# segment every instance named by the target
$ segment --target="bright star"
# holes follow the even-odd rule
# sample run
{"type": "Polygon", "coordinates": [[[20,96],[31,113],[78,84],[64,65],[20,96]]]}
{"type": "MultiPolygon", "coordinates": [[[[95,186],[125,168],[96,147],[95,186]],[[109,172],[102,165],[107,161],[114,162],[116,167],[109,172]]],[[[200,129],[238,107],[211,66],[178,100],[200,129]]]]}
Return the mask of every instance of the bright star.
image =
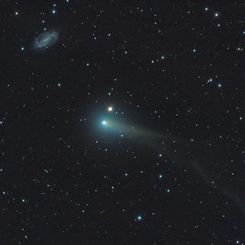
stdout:
{"type": "Polygon", "coordinates": [[[107,109],[108,112],[112,112],[113,111],[113,107],[111,106],[110,105],[107,109]]]}

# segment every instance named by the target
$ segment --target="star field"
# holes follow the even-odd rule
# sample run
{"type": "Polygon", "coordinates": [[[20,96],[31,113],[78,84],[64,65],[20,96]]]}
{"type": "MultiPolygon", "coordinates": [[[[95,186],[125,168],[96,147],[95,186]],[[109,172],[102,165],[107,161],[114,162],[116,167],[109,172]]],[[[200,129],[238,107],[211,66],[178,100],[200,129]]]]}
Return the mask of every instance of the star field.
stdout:
{"type": "Polygon", "coordinates": [[[124,1],[120,0],[82,1],[71,0],[49,1],[2,1],[1,16],[1,47],[0,162],[0,244],[7,245],[35,244],[104,245],[133,245],[137,244],[156,245],[168,244],[205,245],[245,244],[245,132],[244,121],[245,117],[244,54],[245,34],[244,1],[124,1]],[[35,52],[33,45],[38,36],[38,45],[46,48],[41,52],[35,52]]]}

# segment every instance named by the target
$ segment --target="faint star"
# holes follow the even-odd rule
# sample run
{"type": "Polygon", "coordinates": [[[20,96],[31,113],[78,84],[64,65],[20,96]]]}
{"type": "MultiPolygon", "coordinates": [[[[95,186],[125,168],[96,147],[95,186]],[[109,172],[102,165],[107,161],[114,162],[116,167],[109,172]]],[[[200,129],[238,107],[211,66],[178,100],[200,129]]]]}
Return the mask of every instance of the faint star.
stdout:
{"type": "Polygon", "coordinates": [[[214,15],[214,17],[217,17],[215,18],[219,17],[219,13],[217,12],[215,12],[214,15]]]}

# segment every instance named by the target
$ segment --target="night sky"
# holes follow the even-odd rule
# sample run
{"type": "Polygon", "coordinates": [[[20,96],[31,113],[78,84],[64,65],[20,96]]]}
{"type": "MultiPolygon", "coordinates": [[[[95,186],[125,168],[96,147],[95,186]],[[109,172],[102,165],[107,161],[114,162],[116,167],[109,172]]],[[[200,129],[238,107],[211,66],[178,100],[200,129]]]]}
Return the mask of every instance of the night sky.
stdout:
{"type": "Polygon", "coordinates": [[[6,0],[1,2],[0,19],[1,30],[0,115],[0,245],[24,244],[63,245],[164,245],[201,244],[206,245],[245,244],[245,71],[245,1],[223,1],[107,0],[13,1],[6,0]]]}

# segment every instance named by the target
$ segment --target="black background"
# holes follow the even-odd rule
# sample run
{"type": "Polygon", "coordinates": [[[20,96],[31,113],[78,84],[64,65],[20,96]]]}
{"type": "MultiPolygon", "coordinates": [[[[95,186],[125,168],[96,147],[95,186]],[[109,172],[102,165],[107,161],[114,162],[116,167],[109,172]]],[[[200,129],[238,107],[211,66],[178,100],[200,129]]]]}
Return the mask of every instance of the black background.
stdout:
{"type": "Polygon", "coordinates": [[[244,194],[245,149],[244,144],[244,77],[244,48],[245,26],[243,1],[123,1],[119,0],[97,1],[37,1],[2,1],[1,6],[1,34],[0,133],[0,234],[1,244],[150,244],[241,244],[245,243],[244,226],[245,211],[244,194]],[[127,137],[121,137],[101,128],[100,121],[107,116],[107,107],[111,104],[114,108],[113,115],[119,120],[125,121],[153,132],[171,135],[172,140],[181,138],[177,145],[169,144],[161,150],[161,142],[138,142],[127,137]],[[32,47],[35,38],[46,30],[58,31],[59,40],[46,50],[40,51],[32,47]],[[189,143],[193,146],[189,149],[190,158],[185,157],[189,143]],[[175,157],[170,153],[177,150],[175,157]]]}

